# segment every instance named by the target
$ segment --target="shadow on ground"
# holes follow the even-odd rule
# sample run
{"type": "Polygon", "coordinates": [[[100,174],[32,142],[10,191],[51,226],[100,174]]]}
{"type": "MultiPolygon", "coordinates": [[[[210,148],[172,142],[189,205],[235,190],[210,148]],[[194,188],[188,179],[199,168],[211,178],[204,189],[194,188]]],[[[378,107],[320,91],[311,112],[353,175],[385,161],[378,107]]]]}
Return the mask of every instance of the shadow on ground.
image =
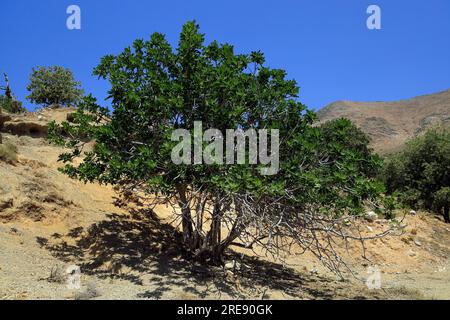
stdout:
{"type": "Polygon", "coordinates": [[[300,273],[293,269],[285,266],[249,256],[239,256],[242,265],[246,266],[245,270],[234,274],[224,272],[221,268],[200,266],[186,259],[181,251],[181,238],[179,232],[171,226],[160,222],[154,212],[145,210],[133,210],[129,215],[109,214],[105,220],[92,225],[86,230],[80,227],[72,230],[65,235],[55,234],[52,239],[38,238],[37,242],[62,261],[74,263],[80,266],[83,273],[101,278],[116,278],[129,281],[134,284],[143,286],[143,291],[136,298],[160,299],[168,296],[165,295],[176,287],[188,296],[197,299],[215,298],[254,299],[280,298],[309,299],[364,298],[353,291],[346,282],[337,282],[323,278],[300,273]],[[149,286],[154,290],[145,290],[149,286]]]}

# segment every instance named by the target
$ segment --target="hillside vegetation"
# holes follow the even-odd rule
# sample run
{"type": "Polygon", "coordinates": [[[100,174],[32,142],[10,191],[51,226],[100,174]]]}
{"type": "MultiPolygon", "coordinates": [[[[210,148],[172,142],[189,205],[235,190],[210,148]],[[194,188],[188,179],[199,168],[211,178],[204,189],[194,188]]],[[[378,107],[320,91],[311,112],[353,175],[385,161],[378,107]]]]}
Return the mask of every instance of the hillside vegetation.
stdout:
{"type": "Polygon", "coordinates": [[[323,108],[318,111],[318,116],[321,122],[343,117],[349,119],[369,135],[372,140],[372,145],[377,152],[384,154],[390,153],[401,150],[404,146],[407,140],[414,137],[432,127],[437,125],[450,126],[450,90],[437,93],[426,95],[404,100],[389,102],[369,102],[337,101],[323,108]]]}

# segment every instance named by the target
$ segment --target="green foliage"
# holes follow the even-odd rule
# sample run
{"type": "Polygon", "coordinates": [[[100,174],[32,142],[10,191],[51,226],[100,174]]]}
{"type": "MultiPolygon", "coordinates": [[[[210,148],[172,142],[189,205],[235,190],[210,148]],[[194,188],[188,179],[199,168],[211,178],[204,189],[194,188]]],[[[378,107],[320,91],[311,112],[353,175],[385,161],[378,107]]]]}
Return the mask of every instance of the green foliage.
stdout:
{"type": "MultiPolygon", "coordinates": [[[[362,212],[364,200],[377,198],[377,196],[385,190],[381,182],[371,178],[378,175],[382,165],[382,159],[369,148],[369,140],[366,134],[357,127],[348,119],[337,119],[321,125],[318,129],[320,133],[320,141],[311,141],[313,144],[313,150],[322,154],[321,158],[327,158],[327,165],[318,167],[318,169],[311,172],[315,178],[322,179],[321,183],[324,189],[315,191],[320,191],[319,194],[326,195],[326,199],[322,204],[328,203],[340,210],[346,208],[349,212],[357,214],[362,212]]],[[[310,161],[314,164],[315,159],[311,157],[310,161]]]]}
{"type": "Polygon", "coordinates": [[[79,105],[72,123],[50,124],[50,139],[73,150],[69,153],[62,154],[59,159],[66,163],[64,172],[83,181],[97,181],[108,184],[141,186],[147,193],[162,195],[178,201],[183,210],[183,232],[187,247],[198,255],[207,249],[219,255],[240,235],[260,220],[259,232],[267,234],[276,225],[279,232],[296,232],[296,228],[286,228],[288,224],[300,225],[299,216],[316,211],[332,217],[347,213],[360,213],[365,200],[377,197],[383,187],[373,179],[382,161],[367,148],[368,138],[348,120],[342,119],[319,126],[312,126],[316,115],[297,100],[299,90],[295,81],[286,79],[286,71],[265,66],[264,55],[259,51],[248,54],[235,54],[233,46],[215,42],[205,45],[203,37],[194,21],[184,24],[177,49],[173,49],[162,34],[154,33],[149,41],[137,40],[117,56],[105,56],[93,73],[111,83],[110,95],[113,111],[100,107],[92,96],[87,96],[79,105]],[[175,165],[171,160],[171,151],[177,143],[170,140],[173,130],[183,128],[192,132],[194,121],[202,121],[204,128],[215,128],[225,133],[226,129],[280,129],[280,170],[276,175],[266,176],[260,174],[261,165],[175,165]],[[205,198],[213,207],[211,231],[194,229],[186,198],[190,190],[198,190],[192,196],[205,198]],[[96,139],[96,145],[93,151],[84,154],[84,161],[76,167],[70,161],[82,154],[81,147],[86,139],[96,139]],[[233,226],[228,236],[220,238],[220,221],[225,221],[233,226]],[[75,137],[66,141],[65,136],[75,137]]]}
{"type": "Polygon", "coordinates": [[[450,188],[448,187],[444,187],[435,193],[434,202],[435,209],[439,212],[442,211],[444,218],[447,223],[450,223],[450,217],[449,213],[450,209],[450,188]]]}
{"type": "Polygon", "coordinates": [[[30,94],[27,98],[30,102],[47,106],[51,105],[62,106],[77,105],[83,94],[83,90],[79,88],[81,84],[75,80],[71,71],[63,67],[57,66],[52,66],[47,68],[45,67],[33,68],[30,78],[30,84],[26,87],[30,94]]]}
{"type": "Polygon", "coordinates": [[[446,190],[450,185],[450,130],[443,128],[434,128],[429,130],[423,135],[409,141],[404,151],[392,157],[388,160],[384,169],[383,176],[388,192],[398,191],[401,199],[404,204],[413,207],[422,207],[428,209],[432,209],[443,194],[441,190],[446,190]]]}
{"type": "Polygon", "coordinates": [[[395,218],[396,217],[395,210],[399,208],[397,199],[398,195],[394,194],[396,195],[388,195],[383,198],[383,206],[384,208],[383,213],[385,218],[391,220],[395,218]]]}
{"type": "Polygon", "coordinates": [[[0,160],[4,161],[8,163],[13,163],[17,161],[17,151],[18,151],[17,147],[13,144],[9,142],[7,142],[3,144],[0,144],[0,160]]]}
{"type": "Polygon", "coordinates": [[[14,100],[3,95],[0,95],[0,109],[10,113],[18,113],[25,112],[26,110],[22,105],[21,101],[14,100]]]}
{"type": "Polygon", "coordinates": [[[440,207],[442,207],[446,205],[450,205],[450,188],[448,187],[444,187],[440,189],[440,190],[436,192],[435,197],[435,203],[440,207]]]}

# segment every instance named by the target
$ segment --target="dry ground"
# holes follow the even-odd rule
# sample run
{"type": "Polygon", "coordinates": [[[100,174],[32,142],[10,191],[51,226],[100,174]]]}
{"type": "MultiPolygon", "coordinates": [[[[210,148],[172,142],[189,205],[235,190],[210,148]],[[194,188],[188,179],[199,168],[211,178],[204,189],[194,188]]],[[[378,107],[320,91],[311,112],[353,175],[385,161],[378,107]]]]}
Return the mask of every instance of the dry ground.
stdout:
{"type": "MultiPolygon", "coordinates": [[[[342,253],[352,267],[355,276],[348,275],[346,281],[340,281],[308,254],[288,256],[284,263],[267,258],[258,258],[249,253],[230,255],[229,259],[240,258],[243,266],[241,271],[227,272],[219,268],[207,268],[187,262],[180,254],[178,232],[167,222],[171,211],[162,205],[151,211],[144,208],[122,209],[113,205],[116,195],[110,187],[82,183],[71,180],[57,171],[57,157],[62,150],[48,144],[43,138],[3,134],[3,140],[18,144],[19,162],[13,165],[0,162],[0,299],[246,299],[420,299],[425,298],[450,299],[450,227],[434,216],[423,212],[415,216],[408,215],[403,222],[403,235],[367,242],[366,258],[362,258],[360,246],[352,243],[348,249],[342,248],[342,253]],[[66,283],[49,282],[52,269],[59,265],[63,269],[69,265],[80,265],[82,273],[82,290],[68,290],[66,283]],[[367,267],[377,266],[381,273],[381,290],[370,290],[366,287],[367,267]]],[[[379,232],[390,222],[380,220],[365,226],[367,234],[379,232]]]]}

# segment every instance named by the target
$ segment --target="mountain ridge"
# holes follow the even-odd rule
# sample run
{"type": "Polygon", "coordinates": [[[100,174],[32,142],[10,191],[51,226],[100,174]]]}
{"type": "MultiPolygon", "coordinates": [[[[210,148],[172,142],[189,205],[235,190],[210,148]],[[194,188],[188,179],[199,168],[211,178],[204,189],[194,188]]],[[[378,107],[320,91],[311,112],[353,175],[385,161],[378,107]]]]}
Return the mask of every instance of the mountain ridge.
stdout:
{"type": "Polygon", "coordinates": [[[351,120],[366,133],[368,134],[371,139],[373,148],[378,152],[382,154],[386,154],[401,150],[408,139],[416,136],[430,127],[434,125],[439,125],[450,126],[450,89],[438,92],[414,97],[413,98],[387,102],[361,102],[346,100],[335,101],[316,112],[321,123],[339,118],[347,118],[351,120]]]}

